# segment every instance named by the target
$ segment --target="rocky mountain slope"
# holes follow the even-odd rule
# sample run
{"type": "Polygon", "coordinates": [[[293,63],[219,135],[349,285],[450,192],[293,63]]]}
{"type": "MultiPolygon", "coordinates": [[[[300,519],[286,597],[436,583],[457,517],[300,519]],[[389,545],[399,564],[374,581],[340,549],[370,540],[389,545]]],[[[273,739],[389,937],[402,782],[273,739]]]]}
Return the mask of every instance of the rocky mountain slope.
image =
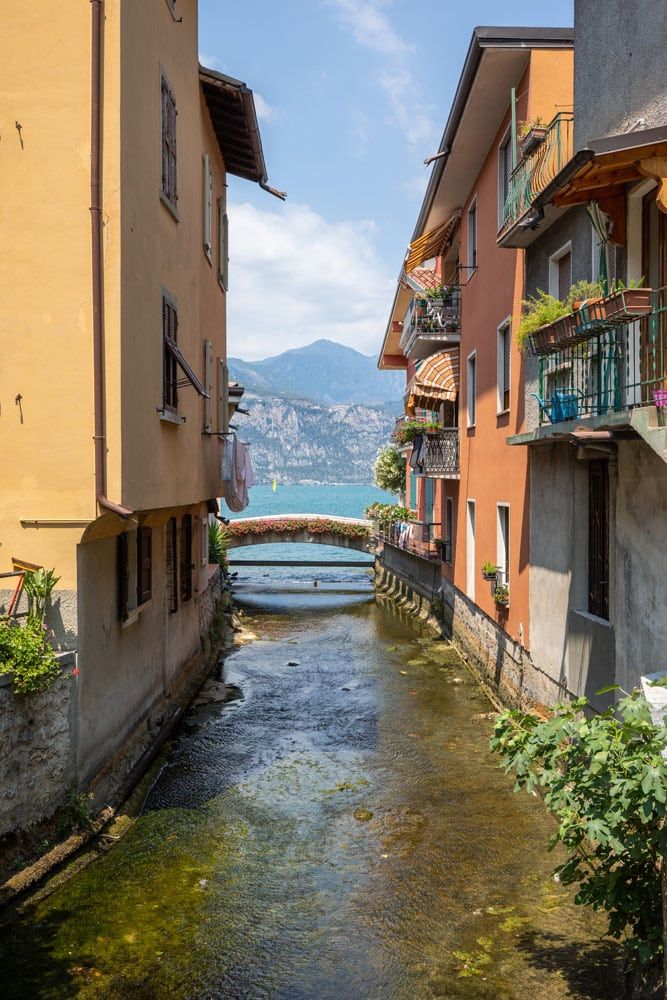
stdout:
{"type": "Polygon", "coordinates": [[[371,483],[374,458],[380,447],[387,442],[395,420],[394,412],[388,408],[354,404],[325,405],[308,400],[288,399],[280,395],[246,392],[242,407],[249,410],[249,416],[239,415],[234,419],[240,439],[250,443],[252,459],[257,481],[268,482],[274,477],[281,483],[371,483]]]}
{"type": "Polygon", "coordinates": [[[375,404],[400,399],[405,387],[405,378],[402,372],[378,372],[376,357],[364,355],[346,346],[326,340],[319,340],[305,347],[287,351],[274,357],[254,362],[247,362],[237,358],[229,358],[230,374],[248,388],[264,392],[310,399],[322,404],[349,403],[375,404]]]}

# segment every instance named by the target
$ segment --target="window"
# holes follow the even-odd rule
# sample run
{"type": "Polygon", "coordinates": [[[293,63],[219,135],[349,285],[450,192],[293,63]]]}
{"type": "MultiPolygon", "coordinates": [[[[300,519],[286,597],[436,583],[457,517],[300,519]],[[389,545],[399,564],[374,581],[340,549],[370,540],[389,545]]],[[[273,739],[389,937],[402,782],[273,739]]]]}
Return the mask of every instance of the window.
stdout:
{"type": "Polygon", "coordinates": [[[497,548],[496,563],[498,579],[498,583],[501,585],[509,586],[509,553],[510,509],[508,504],[497,504],[497,548]]]}
{"type": "Polygon", "coordinates": [[[180,594],[182,602],[186,602],[191,599],[193,590],[192,581],[192,572],[193,568],[192,559],[192,515],[184,515],[181,520],[180,533],[180,594]]]}
{"type": "Polygon", "coordinates": [[[607,460],[589,461],[588,472],[589,478],[588,533],[588,612],[604,619],[609,619],[609,473],[607,460]]]}
{"type": "Polygon", "coordinates": [[[229,234],[228,219],[226,205],[226,195],[219,198],[217,203],[218,215],[217,223],[218,233],[218,279],[223,289],[227,292],[229,285],[229,234]]]}
{"type": "Polygon", "coordinates": [[[409,483],[410,487],[409,492],[409,509],[413,511],[417,511],[417,477],[414,472],[410,472],[410,478],[409,483]]]}
{"type": "Polygon", "coordinates": [[[204,386],[208,394],[204,399],[204,432],[209,434],[212,430],[212,401],[211,397],[212,391],[212,367],[213,363],[212,356],[212,342],[209,340],[204,340],[204,386]]]}
{"type": "Polygon", "coordinates": [[[509,195],[510,179],[512,172],[512,151],[511,132],[508,131],[500,145],[498,151],[498,225],[499,229],[503,227],[505,206],[509,195]]]}
{"type": "Polygon", "coordinates": [[[476,213],[476,200],[474,200],[467,214],[467,263],[469,268],[473,269],[477,267],[477,236],[476,213]]]}
{"type": "Polygon", "coordinates": [[[447,496],[446,501],[445,526],[446,539],[445,554],[445,562],[451,564],[453,561],[453,498],[447,496]]]}
{"type": "Polygon", "coordinates": [[[563,302],[568,297],[572,283],[572,265],[571,244],[568,243],[549,258],[549,293],[563,302]]]}
{"type": "Polygon", "coordinates": [[[475,597],[475,561],[476,557],[475,550],[475,500],[467,500],[466,561],[466,592],[468,597],[474,601],[475,597]]]}
{"type": "Polygon", "coordinates": [[[140,527],[134,532],[125,532],[117,538],[117,567],[119,616],[122,621],[127,621],[133,611],[150,601],[152,594],[152,528],[140,527]]]}
{"type": "Polygon", "coordinates": [[[467,391],[466,395],[467,407],[467,427],[474,427],[476,420],[476,355],[474,351],[467,359],[467,391]]]}
{"type": "Polygon", "coordinates": [[[152,588],[152,529],[148,527],[139,527],[136,532],[137,536],[137,605],[142,604],[150,600],[152,588]]]}
{"type": "Polygon", "coordinates": [[[435,485],[435,481],[431,478],[425,478],[425,510],[424,519],[426,523],[430,525],[434,523],[435,485]]]}
{"type": "Polygon", "coordinates": [[[177,204],[176,142],[176,105],[173,93],[165,77],[161,77],[161,104],[162,116],[161,120],[162,136],[162,176],[161,193],[163,198],[175,212],[177,204]]]}
{"type": "Polygon", "coordinates": [[[511,340],[511,328],[510,321],[506,320],[498,329],[497,334],[497,410],[499,414],[509,410],[510,406],[510,362],[511,340]]]}
{"type": "Polygon", "coordinates": [[[177,376],[177,361],[175,355],[170,349],[170,344],[177,344],[178,332],[178,317],[175,302],[171,297],[163,292],[162,299],[162,325],[163,347],[163,409],[175,413],[178,405],[177,376]]]}
{"type": "Polygon", "coordinates": [[[203,156],[202,203],[203,215],[203,247],[205,254],[210,262],[212,262],[212,177],[209,153],[203,156]]]}
{"type": "Polygon", "coordinates": [[[177,519],[173,517],[168,520],[166,531],[166,567],[167,601],[169,614],[174,613],[178,610],[178,542],[177,519]]]}

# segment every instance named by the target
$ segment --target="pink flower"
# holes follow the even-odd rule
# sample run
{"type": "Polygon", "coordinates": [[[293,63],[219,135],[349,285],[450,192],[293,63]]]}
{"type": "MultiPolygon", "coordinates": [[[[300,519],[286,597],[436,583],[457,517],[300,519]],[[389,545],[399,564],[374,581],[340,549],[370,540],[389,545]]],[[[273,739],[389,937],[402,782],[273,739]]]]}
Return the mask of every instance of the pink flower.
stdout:
{"type": "Polygon", "coordinates": [[[75,677],[79,677],[80,671],[78,667],[74,667],[71,672],[71,676],[75,677]]]}

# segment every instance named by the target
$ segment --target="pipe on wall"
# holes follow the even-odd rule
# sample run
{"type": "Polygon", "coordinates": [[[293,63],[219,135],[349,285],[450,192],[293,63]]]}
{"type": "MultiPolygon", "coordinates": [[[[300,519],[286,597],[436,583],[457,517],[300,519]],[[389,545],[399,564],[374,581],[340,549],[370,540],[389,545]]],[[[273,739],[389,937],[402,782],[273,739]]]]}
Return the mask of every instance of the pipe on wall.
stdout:
{"type": "Polygon", "coordinates": [[[106,438],[103,277],[101,182],[102,164],[101,158],[102,140],[102,50],[104,7],[104,0],[90,0],[92,20],[91,35],[91,203],[92,275],[93,349],[94,383],[94,432],[96,500],[100,507],[126,519],[133,514],[132,510],[109,500],[106,494],[106,438]]]}

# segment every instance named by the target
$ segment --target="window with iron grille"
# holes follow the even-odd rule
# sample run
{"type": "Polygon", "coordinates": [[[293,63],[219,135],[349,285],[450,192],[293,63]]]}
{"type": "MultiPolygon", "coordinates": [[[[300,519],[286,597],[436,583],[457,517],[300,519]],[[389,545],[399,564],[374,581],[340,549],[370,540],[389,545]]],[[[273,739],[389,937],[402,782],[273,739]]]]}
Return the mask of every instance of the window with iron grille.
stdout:
{"type": "Polygon", "coordinates": [[[167,600],[169,613],[175,613],[178,609],[178,542],[177,519],[173,517],[168,520],[166,531],[166,566],[167,600]]]}
{"type": "Polygon", "coordinates": [[[162,158],[162,170],[161,193],[174,210],[177,204],[176,140],[176,105],[173,93],[166,79],[163,75],[161,81],[161,100],[162,158]]]}
{"type": "Polygon", "coordinates": [[[184,515],[181,520],[180,531],[180,594],[182,602],[187,602],[192,596],[193,589],[192,582],[192,573],[193,569],[192,560],[192,515],[184,515]]]}
{"type": "Polygon", "coordinates": [[[175,303],[163,292],[162,301],[163,366],[163,403],[164,409],[176,413],[178,404],[177,377],[177,362],[175,356],[169,349],[169,343],[176,344],[178,335],[178,316],[175,303]]]}
{"type": "Polygon", "coordinates": [[[498,202],[499,228],[503,226],[505,205],[509,194],[510,179],[512,172],[512,150],[511,133],[509,130],[498,149],[498,202]]]}
{"type": "Polygon", "coordinates": [[[607,460],[589,461],[588,470],[589,480],[588,531],[588,612],[604,619],[609,619],[609,468],[607,460]]]}
{"type": "Polygon", "coordinates": [[[151,599],[152,589],[152,529],[148,527],[138,527],[137,532],[137,604],[141,605],[151,599]]]}

